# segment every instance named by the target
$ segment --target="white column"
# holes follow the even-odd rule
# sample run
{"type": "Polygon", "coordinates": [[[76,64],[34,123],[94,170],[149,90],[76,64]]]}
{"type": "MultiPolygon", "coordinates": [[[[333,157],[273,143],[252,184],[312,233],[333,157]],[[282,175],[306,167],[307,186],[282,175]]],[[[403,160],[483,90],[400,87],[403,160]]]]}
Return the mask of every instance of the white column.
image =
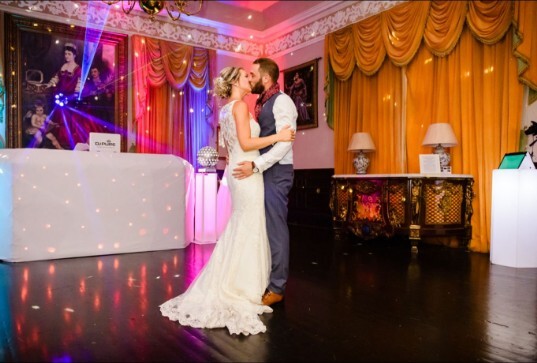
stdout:
{"type": "Polygon", "coordinates": [[[529,170],[493,170],[492,184],[491,240],[490,259],[492,263],[511,267],[530,268],[537,267],[537,225],[536,221],[537,209],[537,169],[529,170]]]}
{"type": "Polygon", "coordinates": [[[196,192],[195,215],[195,237],[194,239],[196,243],[215,243],[217,240],[216,215],[217,187],[217,173],[196,173],[196,192]]]}

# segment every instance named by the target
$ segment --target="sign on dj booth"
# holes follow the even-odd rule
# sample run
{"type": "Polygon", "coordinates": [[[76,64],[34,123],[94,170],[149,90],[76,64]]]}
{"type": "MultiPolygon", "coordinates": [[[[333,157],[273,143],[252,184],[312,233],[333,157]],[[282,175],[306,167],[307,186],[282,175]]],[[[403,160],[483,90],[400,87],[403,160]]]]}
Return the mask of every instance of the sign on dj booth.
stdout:
{"type": "Polygon", "coordinates": [[[89,152],[120,152],[121,148],[121,137],[119,134],[103,133],[90,133],[89,140],[89,152]]]}

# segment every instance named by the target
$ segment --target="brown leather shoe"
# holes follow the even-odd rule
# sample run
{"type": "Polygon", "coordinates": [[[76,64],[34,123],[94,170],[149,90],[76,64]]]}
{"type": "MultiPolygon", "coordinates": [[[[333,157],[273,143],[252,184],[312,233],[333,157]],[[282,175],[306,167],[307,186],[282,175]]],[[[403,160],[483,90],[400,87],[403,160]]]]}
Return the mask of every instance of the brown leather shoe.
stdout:
{"type": "Polygon", "coordinates": [[[262,303],[265,305],[270,306],[283,300],[283,295],[275,293],[271,291],[267,291],[263,296],[262,299],[262,303]]]}

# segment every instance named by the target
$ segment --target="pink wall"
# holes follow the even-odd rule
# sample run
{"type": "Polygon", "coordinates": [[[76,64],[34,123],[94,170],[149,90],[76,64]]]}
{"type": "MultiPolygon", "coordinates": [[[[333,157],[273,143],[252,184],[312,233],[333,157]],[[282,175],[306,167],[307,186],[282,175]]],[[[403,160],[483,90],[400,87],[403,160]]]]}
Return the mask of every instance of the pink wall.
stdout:
{"type": "Polygon", "coordinates": [[[274,59],[279,65],[281,70],[299,65],[320,57],[318,64],[318,128],[299,130],[294,146],[294,163],[295,169],[303,169],[334,168],[334,139],[333,130],[328,127],[325,115],[325,106],[324,83],[325,78],[324,65],[324,40],[309,45],[300,49],[286,54],[274,59]]]}
{"type": "MultiPolygon", "coordinates": [[[[279,64],[281,72],[282,71],[320,57],[318,64],[318,128],[299,130],[294,146],[294,163],[295,169],[303,169],[334,168],[334,151],[333,130],[328,127],[325,116],[324,73],[324,40],[311,44],[299,50],[291,52],[279,57],[273,59],[279,64]]],[[[228,65],[241,66],[248,70],[253,60],[245,57],[238,58],[227,54],[217,54],[217,72],[228,65]]],[[[253,111],[257,95],[249,95],[247,101],[253,111]]],[[[283,75],[281,76],[280,85],[282,86],[283,75]]],[[[216,112],[219,112],[218,107],[216,112]]]]}

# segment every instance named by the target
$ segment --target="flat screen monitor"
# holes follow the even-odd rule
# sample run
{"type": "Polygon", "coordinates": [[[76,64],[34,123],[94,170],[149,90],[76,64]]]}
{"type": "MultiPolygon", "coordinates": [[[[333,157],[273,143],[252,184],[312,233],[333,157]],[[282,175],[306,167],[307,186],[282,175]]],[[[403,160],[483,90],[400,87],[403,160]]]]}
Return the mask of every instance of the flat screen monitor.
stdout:
{"type": "Polygon", "coordinates": [[[499,169],[519,169],[521,166],[527,154],[527,152],[515,152],[511,153],[506,153],[502,159],[502,160],[499,166],[499,169]]]}

